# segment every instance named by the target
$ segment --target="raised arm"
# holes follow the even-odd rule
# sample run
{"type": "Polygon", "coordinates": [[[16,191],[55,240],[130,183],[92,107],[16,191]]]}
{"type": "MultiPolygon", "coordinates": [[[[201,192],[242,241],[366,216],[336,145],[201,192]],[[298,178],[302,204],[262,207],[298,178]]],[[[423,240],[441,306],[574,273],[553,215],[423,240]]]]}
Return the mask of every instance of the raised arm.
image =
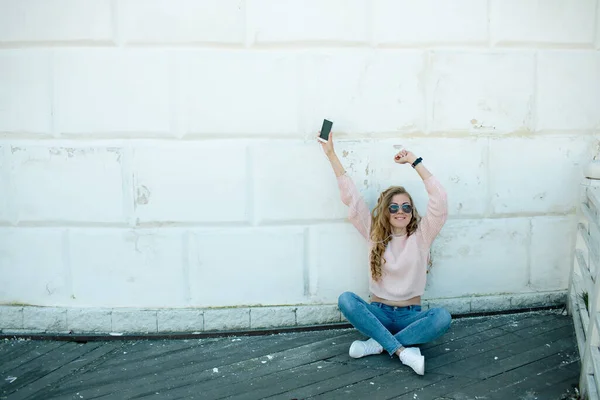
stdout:
{"type": "Polygon", "coordinates": [[[323,149],[333,169],[336,176],[342,202],[349,207],[348,216],[350,221],[364,238],[369,240],[371,221],[370,211],[365,201],[358,191],[352,179],[347,175],[345,170],[334,150],[333,141],[333,133],[330,133],[329,140],[327,143],[320,142],[323,149]]]}
{"type": "MultiPolygon", "coordinates": [[[[441,230],[447,219],[448,213],[447,194],[444,188],[434,175],[430,173],[424,165],[422,161],[419,161],[414,168],[423,180],[428,196],[428,201],[427,210],[419,225],[418,231],[426,245],[430,246],[441,230]]],[[[407,163],[412,165],[417,161],[417,157],[412,153],[404,150],[396,155],[395,161],[402,164],[407,163]]]]}

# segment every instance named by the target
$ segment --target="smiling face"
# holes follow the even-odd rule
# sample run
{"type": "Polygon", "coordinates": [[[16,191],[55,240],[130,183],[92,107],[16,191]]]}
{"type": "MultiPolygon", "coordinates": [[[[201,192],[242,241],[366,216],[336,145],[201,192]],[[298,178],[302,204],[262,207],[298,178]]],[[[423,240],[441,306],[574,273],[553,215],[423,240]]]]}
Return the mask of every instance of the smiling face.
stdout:
{"type": "Polygon", "coordinates": [[[389,216],[389,221],[395,232],[405,232],[406,228],[410,222],[412,218],[412,211],[407,210],[406,204],[412,207],[411,200],[407,194],[404,193],[400,194],[395,194],[392,198],[391,202],[388,208],[389,216]],[[393,211],[397,211],[394,214],[393,211]]]}

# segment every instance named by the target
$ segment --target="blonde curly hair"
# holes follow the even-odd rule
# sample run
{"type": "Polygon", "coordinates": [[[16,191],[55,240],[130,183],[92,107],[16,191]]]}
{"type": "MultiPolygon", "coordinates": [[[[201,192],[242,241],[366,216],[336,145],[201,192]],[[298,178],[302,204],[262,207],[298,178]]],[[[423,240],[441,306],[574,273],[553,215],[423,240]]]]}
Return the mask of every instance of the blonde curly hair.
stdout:
{"type": "Polygon", "coordinates": [[[392,186],[381,193],[375,207],[372,212],[371,216],[372,228],[370,234],[370,238],[374,244],[370,253],[370,266],[372,278],[377,281],[382,277],[382,266],[386,261],[383,255],[386,248],[392,237],[392,227],[390,223],[390,213],[388,208],[391,203],[394,196],[400,194],[404,194],[408,196],[411,205],[413,209],[412,213],[412,217],[407,227],[407,236],[412,235],[417,229],[421,218],[417,211],[411,196],[403,186],[392,186]]]}

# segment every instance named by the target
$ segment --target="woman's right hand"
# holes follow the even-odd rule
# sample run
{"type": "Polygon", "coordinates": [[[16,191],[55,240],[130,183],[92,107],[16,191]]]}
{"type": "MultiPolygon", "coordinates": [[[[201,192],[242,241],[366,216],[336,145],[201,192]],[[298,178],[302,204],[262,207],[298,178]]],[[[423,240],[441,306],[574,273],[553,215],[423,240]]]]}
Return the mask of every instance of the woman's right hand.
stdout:
{"type": "Polygon", "coordinates": [[[323,150],[328,157],[334,154],[335,154],[335,152],[333,142],[333,132],[330,132],[328,141],[324,143],[319,140],[319,144],[320,143],[323,150]]]}

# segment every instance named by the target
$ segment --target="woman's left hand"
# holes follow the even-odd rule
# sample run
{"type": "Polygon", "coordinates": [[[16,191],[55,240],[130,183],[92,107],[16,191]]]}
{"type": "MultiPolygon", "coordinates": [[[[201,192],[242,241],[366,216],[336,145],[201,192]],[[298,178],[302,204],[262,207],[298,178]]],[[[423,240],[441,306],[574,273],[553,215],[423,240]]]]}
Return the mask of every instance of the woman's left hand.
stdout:
{"type": "Polygon", "coordinates": [[[405,149],[404,149],[395,155],[394,160],[395,162],[400,164],[404,164],[408,163],[411,164],[416,160],[416,156],[411,152],[405,149]]]}

